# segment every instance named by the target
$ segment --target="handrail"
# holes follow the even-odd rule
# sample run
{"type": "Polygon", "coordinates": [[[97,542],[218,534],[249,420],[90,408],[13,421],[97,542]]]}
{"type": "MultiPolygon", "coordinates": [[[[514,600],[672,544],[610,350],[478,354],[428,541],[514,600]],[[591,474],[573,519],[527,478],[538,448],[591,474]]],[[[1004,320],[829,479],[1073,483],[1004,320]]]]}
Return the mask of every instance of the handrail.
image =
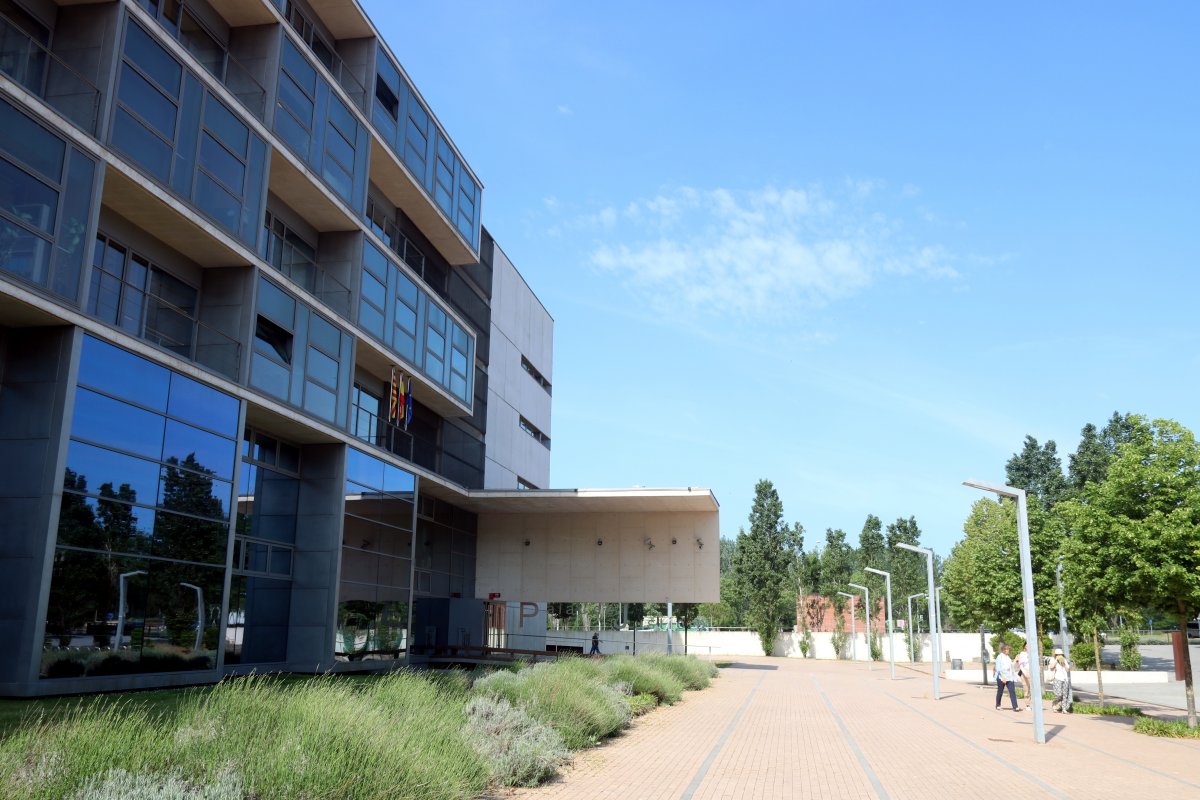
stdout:
{"type": "Polygon", "coordinates": [[[37,41],[6,15],[0,14],[0,35],[7,39],[14,37],[24,41],[0,54],[0,70],[16,82],[48,103],[71,122],[93,136],[97,135],[101,91],[94,83],[37,41]],[[83,85],[72,87],[69,81],[76,81],[83,85]]]}
{"type": "Polygon", "coordinates": [[[317,263],[273,231],[267,227],[266,255],[265,259],[269,264],[343,316],[349,317],[351,293],[350,289],[334,277],[317,263]]]}
{"type": "Polygon", "coordinates": [[[141,337],[194,362],[204,365],[233,380],[237,380],[241,358],[241,342],[206,324],[160,296],[146,291],[144,298],[144,319],[141,337]],[[156,315],[163,311],[173,313],[190,323],[189,342],[176,341],[151,321],[151,312],[156,315]],[[230,351],[234,354],[232,359],[221,355],[230,351]]]}

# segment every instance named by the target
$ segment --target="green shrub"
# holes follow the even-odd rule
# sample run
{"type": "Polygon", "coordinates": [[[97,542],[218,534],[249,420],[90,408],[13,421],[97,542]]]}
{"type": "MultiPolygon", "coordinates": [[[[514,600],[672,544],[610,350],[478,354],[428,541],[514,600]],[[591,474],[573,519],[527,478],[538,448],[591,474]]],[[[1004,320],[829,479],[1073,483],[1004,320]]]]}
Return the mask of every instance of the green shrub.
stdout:
{"type": "Polygon", "coordinates": [[[1139,649],[1139,637],[1136,630],[1129,628],[1122,628],[1119,635],[1120,647],[1119,667],[1123,670],[1135,671],[1141,669],[1141,655],[1139,649]]]}
{"type": "Polygon", "coordinates": [[[1096,668],[1095,659],[1095,653],[1093,643],[1089,640],[1076,642],[1070,649],[1070,658],[1072,669],[1088,670],[1092,670],[1096,668]]]}
{"type": "Polygon", "coordinates": [[[199,785],[188,782],[175,775],[133,774],[121,769],[113,769],[101,776],[92,776],[71,800],[243,800],[245,793],[239,778],[234,773],[221,773],[215,781],[199,785]]]}
{"type": "Polygon", "coordinates": [[[610,683],[625,683],[629,685],[631,694],[653,694],[662,704],[673,704],[681,698],[684,685],[673,673],[658,663],[634,656],[619,655],[606,658],[603,663],[610,683]]]}
{"type": "Polygon", "coordinates": [[[1078,714],[1114,716],[1141,717],[1145,714],[1138,708],[1132,706],[1107,704],[1103,706],[1092,703],[1074,703],[1071,707],[1071,712],[1078,714]]]}
{"type": "Polygon", "coordinates": [[[554,775],[558,767],[570,759],[570,752],[560,733],[504,700],[479,695],[469,701],[466,707],[467,720],[466,731],[467,739],[487,764],[490,777],[495,784],[505,786],[533,786],[554,775]]]}
{"type": "Polygon", "coordinates": [[[883,651],[880,637],[877,630],[873,629],[869,642],[870,659],[874,661],[882,661],[883,657],[883,651]]]}
{"type": "Polygon", "coordinates": [[[658,700],[654,695],[648,694],[639,694],[628,698],[628,700],[633,716],[640,716],[656,708],[658,704],[658,700]]]}
{"type": "Polygon", "coordinates": [[[552,663],[539,663],[517,673],[498,672],[476,681],[474,691],[479,694],[506,700],[557,730],[572,750],[592,745],[627,725],[632,715],[629,703],[617,690],[607,684],[600,659],[565,658],[552,663]]]}
{"type": "Polygon", "coordinates": [[[1194,728],[1188,728],[1186,720],[1162,720],[1149,717],[1141,717],[1135,720],[1133,728],[1135,732],[1156,736],[1180,738],[1200,738],[1200,727],[1194,728]]]}
{"type": "Polygon", "coordinates": [[[636,658],[647,662],[673,675],[686,689],[695,690],[706,688],[710,685],[711,680],[719,674],[717,667],[710,662],[704,661],[690,655],[669,655],[657,653],[641,655],[636,658]]]}

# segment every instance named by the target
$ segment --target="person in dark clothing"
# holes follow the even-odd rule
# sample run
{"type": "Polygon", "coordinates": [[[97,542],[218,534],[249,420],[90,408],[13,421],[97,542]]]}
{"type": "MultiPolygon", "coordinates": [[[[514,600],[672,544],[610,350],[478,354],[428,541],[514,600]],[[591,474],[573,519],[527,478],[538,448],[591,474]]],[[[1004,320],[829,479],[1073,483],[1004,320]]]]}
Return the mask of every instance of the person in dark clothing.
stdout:
{"type": "Polygon", "coordinates": [[[589,655],[600,655],[599,644],[599,637],[598,633],[594,633],[591,639],[591,647],[589,655]]]}

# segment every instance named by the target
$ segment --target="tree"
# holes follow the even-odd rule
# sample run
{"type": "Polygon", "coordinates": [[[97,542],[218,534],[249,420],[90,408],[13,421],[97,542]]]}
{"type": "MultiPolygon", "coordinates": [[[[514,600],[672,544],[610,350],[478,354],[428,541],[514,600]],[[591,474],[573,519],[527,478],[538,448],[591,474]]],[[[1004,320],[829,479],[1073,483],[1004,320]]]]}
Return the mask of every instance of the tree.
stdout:
{"type": "Polygon", "coordinates": [[[856,560],[856,553],[846,540],[848,535],[840,529],[826,529],[825,543],[820,556],[820,574],[819,593],[831,600],[840,613],[846,601],[841,597],[836,592],[848,591],[847,583],[853,580],[856,560]]]}
{"type": "Polygon", "coordinates": [[[885,580],[882,576],[865,571],[861,568],[870,567],[887,571],[889,566],[889,556],[882,530],[881,519],[869,513],[860,532],[857,562],[861,571],[857,582],[868,587],[873,601],[869,613],[874,614],[875,609],[886,606],[885,580]]]}
{"type": "Polygon", "coordinates": [[[765,654],[771,655],[786,610],[784,604],[793,585],[795,564],[802,548],[802,527],[788,527],[783,520],[783,504],[770,480],[760,480],[755,486],[755,497],[749,517],[750,530],[739,532],[734,559],[734,568],[740,592],[746,601],[747,619],[757,631],[765,654]]]}
{"type": "Polygon", "coordinates": [[[1050,508],[1069,495],[1069,486],[1063,474],[1061,461],[1057,454],[1056,442],[1048,440],[1044,446],[1039,446],[1035,438],[1027,435],[1021,453],[1013,455],[1006,465],[1007,481],[1009,485],[1026,490],[1029,499],[1040,501],[1045,508],[1050,508]]]}
{"type": "MultiPolygon", "coordinates": [[[[943,601],[958,624],[972,629],[981,625],[999,631],[1024,626],[1024,610],[1018,540],[1016,502],[981,498],[973,504],[972,511],[964,525],[964,538],[955,545],[945,565],[943,601]]],[[[1058,599],[1054,579],[1061,529],[1058,519],[1034,507],[1030,511],[1030,546],[1039,631],[1055,620],[1058,599]]]]}
{"type": "Polygon", "coordinates": [[[913,517],[905,518],[900,518],[886,526],[886,542],[889,555],[889,570],[892,575],[894,609],[893,614],[896,618],[907,612],[907,596],[927,591],[928,585],[925,560],[922,555],[895,547],[901,542],[920,547],[920,529],[913,517]]]}
{"type": "Polygon", "coordinates": [[[1080,442],[1075,453],[1070,455],[1068,472],[1070,485],[1076,492],[1080,491],[1088,484],[1103,481],[1112,455],[1107,449],[1095,425],[1088,423],[1082,428],[1080,442]]]}
{"type": "MultiPolygon", "coordinates": [[[[1063,512],[1073,531],[1065,546],[1064,584],[1076,612],[1158,606],[1172,610],[1181,631],[1186,629],[1186,623],[1200,612],[1200,482],[1200,448],[1192,432],[1170,419],[1150,422],[1140,416],[1126,415],[1128,439],[1120,444],[1103,482],[1088,485],[1079,500],[1066,503],[1063,512]]],[[[1196,728],[1197,720],[1189,648],[1184,648],[1183,660],[1189,727],[1196,728]]]]}

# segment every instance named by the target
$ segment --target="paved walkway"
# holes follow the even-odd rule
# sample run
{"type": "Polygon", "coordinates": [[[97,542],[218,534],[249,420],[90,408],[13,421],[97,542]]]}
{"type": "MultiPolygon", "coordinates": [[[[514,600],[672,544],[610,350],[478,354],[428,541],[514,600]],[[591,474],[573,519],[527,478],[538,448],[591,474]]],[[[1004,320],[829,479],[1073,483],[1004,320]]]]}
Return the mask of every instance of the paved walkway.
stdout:
{"type": "Polygon", "coordinates": [[[1046,704],[1046,745],[1034,744],[1031,712],[994,711],[994,692],[975,685],[942,681],[943,700],[932,701],[930,676],[897,666],[897,679],[891,682],[886,663],[869,671],[865,664],[740,657],[704,692],[688,692],[681,703],[652,712],[603,746],[581,753],[560,779],[540,788],[514,791],[508,797],[555,800],[673,800],[803,798],[1055,797],[1059,798],[1200,797],[1200,741],[1158,739],[1132,733],[1126,720],[1053,714],[1046,704]]]}

